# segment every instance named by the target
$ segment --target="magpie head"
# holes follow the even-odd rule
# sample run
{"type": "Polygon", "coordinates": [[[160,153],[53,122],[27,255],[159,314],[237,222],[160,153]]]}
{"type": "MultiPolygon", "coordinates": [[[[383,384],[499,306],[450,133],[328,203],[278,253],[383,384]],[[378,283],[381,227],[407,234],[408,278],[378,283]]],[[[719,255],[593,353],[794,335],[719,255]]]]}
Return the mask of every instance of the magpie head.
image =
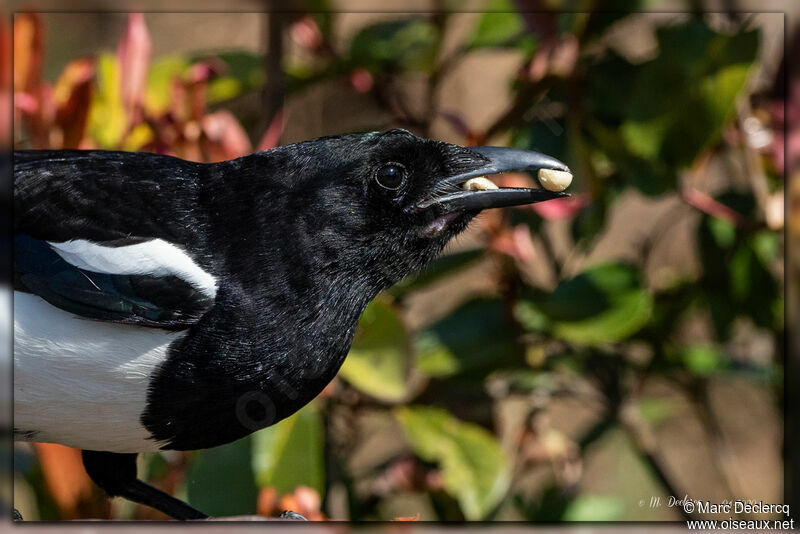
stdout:
{"type": "Polygon", "coordinates": [[[469,190],[464,187],[469,180],[513,170],[550,169],[568,171],[567,166],[553,158],[536,152],[500,147],[466,147],[420,138],[405,130],[396,129],[388,131],[338,135],[310,140],[263,153],[272,157],[281,155],[282,187],[287,192],[288,202],[284,208],[314,241],[314,248],[322,255],[327,250],[327,265],[350,265],[378,276],[380,286],[390,285],[434,258],[450,239],[465,229],[471,219],[484,209],[533,203],[560,197],[566,194],[541,189],[499,188],[484,178],[478,188],[469,190]]]}

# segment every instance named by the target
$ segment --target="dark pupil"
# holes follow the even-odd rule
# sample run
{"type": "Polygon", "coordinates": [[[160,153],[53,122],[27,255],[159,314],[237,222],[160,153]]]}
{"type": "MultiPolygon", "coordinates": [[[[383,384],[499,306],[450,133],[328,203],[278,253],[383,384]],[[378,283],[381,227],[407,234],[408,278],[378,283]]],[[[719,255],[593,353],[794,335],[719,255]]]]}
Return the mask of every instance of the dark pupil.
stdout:
{"type": "Polygon", "coordinates": [[[396,165],[385,165],[378,171],[377,176],[378,183],[383,187],[389,189],[397,189],[402,185],[404,172],[402,168],[396,165]]]}

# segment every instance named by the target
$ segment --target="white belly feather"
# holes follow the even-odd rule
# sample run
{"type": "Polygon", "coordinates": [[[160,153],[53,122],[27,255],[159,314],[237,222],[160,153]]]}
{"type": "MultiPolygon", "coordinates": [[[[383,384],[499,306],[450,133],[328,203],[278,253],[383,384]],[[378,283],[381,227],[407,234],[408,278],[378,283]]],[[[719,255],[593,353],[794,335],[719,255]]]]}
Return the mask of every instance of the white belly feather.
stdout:
{"type": "Polygon", "coordinates": [[[157,450],[159,445],[142,425],[140,419],[146,403],[147,390],[152,374],[165,358],[169,344],[181,337],[183,333],[136,326],[122,325],[81,318],[52,306],[39,297],[24,293],[14,292],[14,429],[34,434],[27,438],[34,441],[55,442],[83,449],[118,452],[143,452],[157,450]]]}

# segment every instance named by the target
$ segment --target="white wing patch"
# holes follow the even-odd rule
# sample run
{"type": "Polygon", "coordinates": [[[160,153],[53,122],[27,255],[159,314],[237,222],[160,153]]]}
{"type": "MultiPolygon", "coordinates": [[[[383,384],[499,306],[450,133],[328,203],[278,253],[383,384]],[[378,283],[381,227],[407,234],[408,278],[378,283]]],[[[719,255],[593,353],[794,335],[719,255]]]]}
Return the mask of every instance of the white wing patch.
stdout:
{"type": "Polygon", "coordinates": [[[49,304],[38,296],[14,291],[14,428],[32,435],[22,437],[34,441],[53,442],[84,449],[127,453],[153,451],[159,448],[139,419],[146,406],[148,389],[152,375],[166,358],[170,344],[183,336],[185,332],[170,332],[165,330],[82,319],[49,304]]]}
{"type": "Polygon", "coordinates": [[[110,247],[84,240],[75,240],[59,243],[48,242],[50,246],[66,261],[79,268],[98,273],[128,275],[175,276],[184,280],[213,299],[217,290],[215,277],[201,268],[187,253],[177,246],[160,239],[154,239],[149,241],[121,247],[110,247]]]}

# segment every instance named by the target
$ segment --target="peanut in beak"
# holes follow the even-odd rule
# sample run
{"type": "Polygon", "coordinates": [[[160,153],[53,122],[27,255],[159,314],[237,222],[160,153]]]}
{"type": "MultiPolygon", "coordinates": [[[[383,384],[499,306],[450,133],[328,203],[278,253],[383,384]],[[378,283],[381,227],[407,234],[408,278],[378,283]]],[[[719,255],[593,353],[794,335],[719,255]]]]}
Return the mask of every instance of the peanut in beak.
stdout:
{"type": "Polygon", "coordinates": [[[538,179],[543,188],[547,190],[557,192],[564,191],[571,183],[573,177],[570,172],[551,169],[540,169],[538,172],[538,179]]]}
{"type": "Polygon", "coordinates": [[[463,183],[462,188],[469,191],[480,190],[495,190],[500,188],[496,184],[487,178],[483,176],[479,177],[472,178],[463,183]]]}

